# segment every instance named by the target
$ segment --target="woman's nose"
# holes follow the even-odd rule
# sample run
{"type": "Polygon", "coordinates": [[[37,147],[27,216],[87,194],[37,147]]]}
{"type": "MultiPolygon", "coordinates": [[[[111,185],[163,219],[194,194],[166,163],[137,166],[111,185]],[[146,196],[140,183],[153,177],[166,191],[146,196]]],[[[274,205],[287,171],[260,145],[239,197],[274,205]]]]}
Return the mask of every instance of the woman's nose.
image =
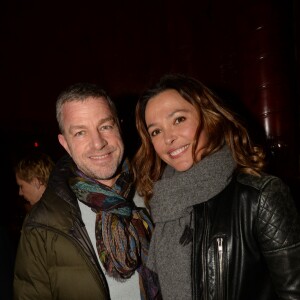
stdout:
{"type": "Polygon", "coordinates": [[[165,133],[165,143],[169,145],[173,143],[176,139],[176,134],[175,136],[174,132],[167,132],[169,133],[165,133]]]}

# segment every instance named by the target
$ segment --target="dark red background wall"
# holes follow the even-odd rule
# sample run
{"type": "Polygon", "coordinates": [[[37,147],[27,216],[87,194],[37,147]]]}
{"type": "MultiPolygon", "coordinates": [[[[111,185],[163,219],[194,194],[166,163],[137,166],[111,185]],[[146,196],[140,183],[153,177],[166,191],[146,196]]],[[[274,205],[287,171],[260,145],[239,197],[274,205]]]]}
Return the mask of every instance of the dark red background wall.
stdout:
{"type": "Polygon", "coordinates": [[[70,1],[2,0],[0,4],[0,32],[1,36],[0,59],[1,102],[0,127],[2,133],[1,154],[4,171],[0,178],[9,200],[18,197],[11,166],[18,154],[33,146],[33,141],[39,141],[40,147],[57,159],[63,152],[57,141],[57,130],[55,116],[55,101],[59,92],[68,85],[80,81],[99,82],[117,100],[123,122],[128,150],[132,155],[136,146],[133,109],[139,94],[151,83],[167,72],[181,72],[195,77],[214,89],[244,115],[254,138],[265,143],[270,156],[270,171],[284,178],[296,192],[299,179],[299,81],[299,47],[299,0],[257,0],[200,0],[178,1],[170,0],[134,1],[70,1]]]}

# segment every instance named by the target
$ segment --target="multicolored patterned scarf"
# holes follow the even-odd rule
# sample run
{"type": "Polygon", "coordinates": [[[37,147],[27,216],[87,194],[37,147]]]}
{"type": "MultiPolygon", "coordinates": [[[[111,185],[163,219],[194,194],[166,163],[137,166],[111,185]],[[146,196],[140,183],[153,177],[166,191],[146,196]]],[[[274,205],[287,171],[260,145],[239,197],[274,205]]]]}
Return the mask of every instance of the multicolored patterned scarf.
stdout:
{"type": "Polygon", "coordinates": [[[149,243],[153,227],[151,220],[142,208],[136,207],[132,199],[134,192],[132,185],[132,177],[129,171],[128,162],[124,161],[121,174],[112,188],[104,185],[93,179],[89,178],[76,168],[74,171],[74,176],[69,182],[72,189],[76,195],[79,201],[82,201],[97,213],[95,229],[97,250],[100,259],[109,276],[122,280],[130,277],[136,270],[140,271],[140,266],[146,263],[148,255],[149,243]]]}

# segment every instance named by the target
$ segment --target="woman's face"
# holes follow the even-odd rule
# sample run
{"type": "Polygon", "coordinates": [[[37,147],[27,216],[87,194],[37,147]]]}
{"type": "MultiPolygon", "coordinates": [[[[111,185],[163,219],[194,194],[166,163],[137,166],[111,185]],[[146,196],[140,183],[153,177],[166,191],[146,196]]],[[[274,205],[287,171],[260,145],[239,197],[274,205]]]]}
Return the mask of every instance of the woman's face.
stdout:
{"type": "MultiPolygon", "coordinates": [[[[194,164],[192,152],[193,144],[195,138],[195,134],[199,124],[199,117],[197,112],[193,105],[186,101],[176,90],[171,89],[162,92],[149,100],[146,106],[145,115],[145,119],[149,135],[150,135],[155,151],[162,160],[178,171],[185,171],[191,168],[194,164]]],[[[202,130],[196,150],[196,160],[199,161],[207,140],[205,132],[202,130]]]]}

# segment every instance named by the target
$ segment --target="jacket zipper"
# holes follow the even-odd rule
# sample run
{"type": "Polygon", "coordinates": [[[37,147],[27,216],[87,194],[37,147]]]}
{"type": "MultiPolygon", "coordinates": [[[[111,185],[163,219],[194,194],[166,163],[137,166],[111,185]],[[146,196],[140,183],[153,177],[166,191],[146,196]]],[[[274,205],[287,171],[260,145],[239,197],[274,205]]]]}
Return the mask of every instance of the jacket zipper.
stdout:
{"type": "Polygon", "coordinates": [[[219,300],[223,300],[224,298],[224,292],[223,294],[224,286],[223,278],[224,274],[224,250],[223,239],[224,238],[220,237],[216,239],[217,245],[217,284],[218,298],[219,300]]]}
{"type": "MultiPolygon", "coordinates": [[[[92,256],[96,266],[97,272],[100,278],[100,280],[106,289],[107,295],[110,295],[108,286],[107,281],[104,274],[102,270],[99,262],[97,256],[97,252],[96,254],[89,238],[88,237],[88,233],[86,236],[86,230],[84,230],[82,229],[86,227],[85,226],[82,221],[83,220],[78,219],[76,220],[80,223],[76,225],[79,226],[78,232],[80,233],[84,242],[88,248],[89,251],[91,255],[92,256]]],[[[87,261],[87,263],[91,265],[91,262],[89,258],[87,261]]],[[[93,263],[92,264],[92,270],[95,267],[93,263]]],[[[75,220],[74,224],[78,223],[75,220]]],[[[76,243],[78,243],[78,242],[75,238],[76,243]]]]}
{"type": "Polygon", "coordinates": [[[207,203],[204,203],[203,212],[203,220],[204,218],[203,225],[204,229],[203,230],[203,240],[201,248],[201,254],[203,272],[202,285],[203,290],[202,293],[203,300],[205,300],[209,299],[209,294],[207,286],[208,286],[207,277],[208,276],[207,271],[207,260],[206,262],[207,254],[207,250],[206,246],[208,242],[208,233],[209,229],[208,226],[208,222],[207,211],[208,211],[207,207],[207,203]]]}

